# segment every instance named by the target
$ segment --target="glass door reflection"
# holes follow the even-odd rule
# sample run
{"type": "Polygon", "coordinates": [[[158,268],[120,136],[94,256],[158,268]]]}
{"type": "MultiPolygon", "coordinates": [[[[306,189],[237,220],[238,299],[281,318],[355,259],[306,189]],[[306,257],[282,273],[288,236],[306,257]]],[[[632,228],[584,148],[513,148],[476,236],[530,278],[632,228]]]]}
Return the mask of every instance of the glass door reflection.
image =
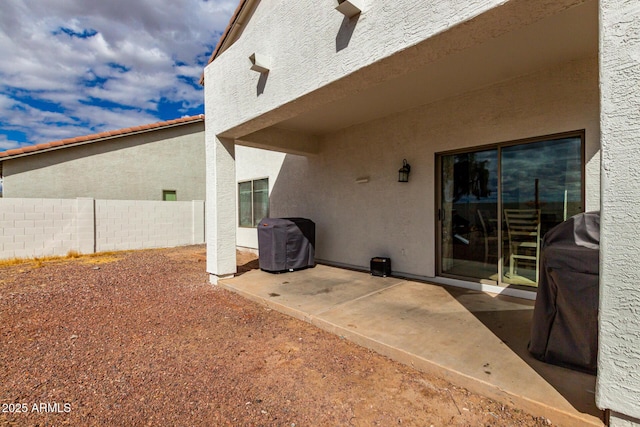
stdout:
{"type": "Polygon", "coordinates": [[[441,228],[441,262],[440,269],[442,273],[451,275],[498,281],[499,246],[498,241],[498,149],[493,149],[466,153],[441,156],[442,173],[441,178],[441,207],[439,212],[441,228]]]}
{"type": "Polygon", "coordinates": [[[501,192],[505,238],[503,244],[504,263],[502,280],[504,284],[536,286],[538,281],[541,244],[543,236],[548,230],[572,216],[583,211],[582,166],[582,141],[580,137],[573,137],[502,147],[501,152],[501,192]]]}

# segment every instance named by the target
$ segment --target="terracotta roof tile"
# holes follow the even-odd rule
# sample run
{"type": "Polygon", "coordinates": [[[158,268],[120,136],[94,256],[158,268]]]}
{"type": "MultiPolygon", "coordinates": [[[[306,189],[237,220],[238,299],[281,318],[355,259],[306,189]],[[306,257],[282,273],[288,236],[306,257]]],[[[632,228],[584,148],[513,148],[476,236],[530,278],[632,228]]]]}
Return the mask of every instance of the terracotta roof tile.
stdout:
{"type": "Polygon", "coordinates": [[[203,114],[195,116],[192,116],[160,122],[110,131],[59,140],[40,144],[27,146],[20,148],[7,150],[0,153],[0,158],[28,154],[52,148],[76,144],[83,142],[96,142],[105,139],[139,132],[167,127],[179,124],[193,123],[205,120],[203,114]]]}

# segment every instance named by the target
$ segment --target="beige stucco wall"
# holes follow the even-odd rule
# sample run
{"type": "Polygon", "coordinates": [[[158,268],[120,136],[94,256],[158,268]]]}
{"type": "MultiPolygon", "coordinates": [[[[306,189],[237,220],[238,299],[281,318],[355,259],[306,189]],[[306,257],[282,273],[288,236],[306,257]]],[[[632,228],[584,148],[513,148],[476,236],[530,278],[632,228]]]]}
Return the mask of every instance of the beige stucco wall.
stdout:
{"type": "Polygon", "coordinates": [[[237,42],[215,60],[205,71],[205,87],[207,91],[207,115],[212,131],[216,134],[276,108],[304,94],[311,92],[363,67],[433,35],[458,22],[462,22],[499,4],[500,0],[469,0],[454,2],[439,0],[426,3],[421,2],[421,7],[413,8],[404,2],[389,2],[367,1],[366,12],[359,17],[350,39],[359,41],[350,43],[350,49],[341,49],[339,45],[344,16],[335,11],[336,0],[325,0],[309,2],[276,1],[260,1],[256,11],[237,42]],[[249,56],[255,53],[271,58],[272,71],[266,79],[267,93],[255,99],[261,83],[259,74],[250,70],[249,56]]]}
{"type": "MultiPolygon", "coordinates": [[[[271,194],[276,183],[285,157],[284,153],[251,148],[242,146],[236,146],[235,150],[236,168],[236,178],[237,182],[267,178],[269,181],[269,193],[271,194]]],[[[258,249],[257,228],[237,227],[236,243],[238,247],[253,249],[258,249]]],[[[239,220],[236,216],[236,224],[239,220]]]]}
{"type": "Polygon", "coordinates": [[[147,200],[162,200],[162,190],[176,190],[178,201],[205,200],[205,165],[204,122],[198,122],[101,141],[88,144],[35,154],[3,161],[4,197],[43,198],[65,198],[88,197],[100,199],[147,200]]]}
{"type": "Polygon", "coordinates": [[[260,1],[238,40],[205,68],[205,79],[207,128],[212,134],[236,138],[294,116],[302,109],[311,108],[343,97],[350,91],[362,90],[436,60],[474,46],[536,20],[580,3],[585,0],[541,0],[534,2],[491,0],[435,0],[431,1],[409,0],[399,2],[365,1],[363,13],[350,21],[334,9],[337,4],[336,0],[324,0],[309,2],[276,1],[260,1]],[[256,53],[270,58],[270,71],[267,76],[250,70],[249,56],[256,53]],[[368,67],[405,50],[406,54],[380,67],[368,67]],[[480,20],[465,26],[459,25],[480,16],[480,20]],[[421,46],[426,39],[433,42],[421,46]]]}
{"type": "MultiPolygon", "coordinates": [[[[545,111],[535,101],[547,101],[535,86],[520,91],[528,98],[519,106],[520,99],[508,93],[487,93],[498,101],[490,107],[491,99],[476,98],[474,106],[445,100],[514,76],[526,74],[564,60],[560,51],[556,57],[546,56],[538,61],[526,38],[510,46],[511,35],[538,23],[586,2],[582,0],[539,0],[534,2],[489,0],[376,2],[367,0],[361,15],[348,21],[335,10],[335,0],[313,2],[261,1],[247,23],[243,23],[238,39],[204,69],[205,90],[207,165],[207,200],[217,200],[207,207],[208,271],[217,277],[235,272],[236,231],[235,199],[236,195],[234,143],[257,146],[265,141],[286,152],[309,153],[304,183],[298,183],[294,193],[275,185],[272,196],[287,199],[273,215],[318,218],[318,257],[360,266],[373,254],[384,255],[385,249],[397,260],[394,269],[430,276],[434,274],[433,255],[434,236],[433,203],[433,152],[440,147],[452,148],[457,144],[477,145],[588,127],[577,119],[553,126],[564,107],[560,101],[549,101],[545,111]],[[423,79],[419,84],[434,87],[427,98],[416,98],[408,108],[389,91],[387,99],[376,98],[375,105],[358,96],[365,92],[373,94],[397,77],[428,69],[438,80],[423,79]],[[330,115],[332,107],[352,98],[360,102],[353,110],[342,110],[342,114],[363,117],[349,122],[366,125],[325,127],[319,132],[307,129],[330,115]],[[405,111],[421,103],[432,106],[420,107],[426,114],[407,113],[393,118],[372,120],[369,108],[383,110],[387,100],[393,101],[395,111],[405,111]],[[403,188],[391,187],[404,156],[414,163],[411,183],[403,188]],[[251,70],[249,58],[253,53],[270,57],[270,73],[261,74],[251,70]],[[472,61],[448,70],[457,74],[459,85],[449,85],[436,64],[456,64],[456,58],[472,61]],[[372,174],[370,182],[347,190],[342,186],[351,185],[360,174],[372,174]],[[287,120],[306,119],[307,128],[287,127],[287,120]],[[459,71],[483,68],[478,77],[470,73],[472,84],[459,71]],[[530,52],[514,61],[509,61],[513,52],[530,52]],[[349,215],[363,220],[336,223],[349,215]],[[502,43],[510,49],[510,55],[495,47],[502,43]],[[490,62],[479,53],[488,52],[494,57],[490,62]],[[417,208],[398,217],[409,205],[417,208]],[[388,178],[375,178],[387,170],[388,178]],[[444,117],[443,108],[453,117],[444,117]],[[368,234],[363,241],[357,235],[368,234]],[[437,86],[448,86],[440,92],[437,86]],[[432,144],[428,149],[419,144],[432,144]]],[[[283,165],[303,177],[301,160],[286,159],[283,165]]],[[[560,84],[559,94],[583,77],[567,75],[568,81],[560,84]]],[[[571,93],[573,100],[586,95],[571,93]]],[[[546,53],[548,45],[536,47],[546,53]]],[[[376,117],[389,117],[389,110],[376,117]]]]}
{"type": "Polygon", "coordinates": [[[366,268],[372,256],[390,256],[395,272],[429,277],[435,275],[435,158],[437,152],[496,143],[569,131],[585,129],[586,138],[586,210],[597,210],[599,206],[599,136],[598,71],[597,58],[587,58],[493,85],[493,86],[368,123],[348,128],[324,137],[320,154],[304,158],[287,157],[272,193],[271,205],[274,216],[301,216],[310,218],[317,223],[317,243],[316,254],[319,259],[366,268]],[[408,184],[397,183],[397,173],[405,157],[413,167],[408,184]],[[361,177],[368,177],[368,183],[355,183],[361,177]]]}

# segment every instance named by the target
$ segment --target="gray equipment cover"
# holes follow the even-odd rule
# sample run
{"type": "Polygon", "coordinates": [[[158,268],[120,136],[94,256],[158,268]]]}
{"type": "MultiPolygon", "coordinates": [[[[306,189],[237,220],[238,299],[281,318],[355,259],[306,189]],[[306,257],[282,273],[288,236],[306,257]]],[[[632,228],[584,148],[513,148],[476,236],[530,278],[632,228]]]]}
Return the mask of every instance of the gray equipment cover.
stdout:
{"type": "Polygon", "coordinates": [[[590,212],[577,215],[558,225],[547,232],[542,243],[538,290],[534,310],[531,333],[531,340],[528,347],[531,354],[542,361],[596,374],[599,289],[599,257],[600,217],[599,212],[590,212]]]}
{"type": "Polygon", "coordinates": [[[309,219],[301,218],[263,218],[258,225],[259,265],[263,271],[278,273],[297,270],[314,266],[315,240],[315,223],[309,219]]]}

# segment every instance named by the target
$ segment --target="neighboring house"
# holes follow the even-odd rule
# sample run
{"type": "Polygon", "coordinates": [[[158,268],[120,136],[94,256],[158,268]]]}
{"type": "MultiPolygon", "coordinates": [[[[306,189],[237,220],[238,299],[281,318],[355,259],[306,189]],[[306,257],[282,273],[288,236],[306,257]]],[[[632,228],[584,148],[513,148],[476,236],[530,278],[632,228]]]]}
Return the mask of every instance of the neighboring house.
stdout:
{"type": "Polygon", "coordinates": [[[140,200],[205,200],[205,176],[204,115],[199,115],[73,138],[0,152],[1,174],[3,178],[3,197],[8,198],[66,198],[89,197],[97,199],[140,200]]]}
{"type": "MultiPolygon", "coordinates": [[[[200,115],[31,146],[0,152],[0,196],[7,198],[55,198],[64,199],[81,197],[124,200],[205,200],[205,163],[204,116],[200,115]]],[[[269,213],[269,193],[277,179],[285,154],[253,148],[243,147],[236,151],[238,192],[237,246],[253,250],[258,249],[256,223],[269,213]]]]}
{"type": "Polygon", "coordinates": [[[611,425],[640,425],[640,267],[636,261],[640,250],[640,182],[637,171],[640,143],[640,11],[635,0],[479,0],[400,1],[340,0],[281,2],[242,0],[204,71],[207,155],[207,267],[212,282],[235,273],[236,169],[233,152],[246,145],[305,156],[285,156],[277,182],[269,182],[271,216],[304,216],[316,222],[316,259],[335,264],[366,269],[371,256],[391,256],[393,270],[402,275],[517,296],[534,297],[540,239],[546,230],[577,212],[596,210],[602,211],[598,385],[596,393],[598,407],[611,410],[611,425]],[[510,238],[514,215],[526,211],[533,217],[534,237],[528,252],[518,254],[521,246],[510,238]],[[408,182],[398,182],[404,159],[411,166],[408,182]]]}

